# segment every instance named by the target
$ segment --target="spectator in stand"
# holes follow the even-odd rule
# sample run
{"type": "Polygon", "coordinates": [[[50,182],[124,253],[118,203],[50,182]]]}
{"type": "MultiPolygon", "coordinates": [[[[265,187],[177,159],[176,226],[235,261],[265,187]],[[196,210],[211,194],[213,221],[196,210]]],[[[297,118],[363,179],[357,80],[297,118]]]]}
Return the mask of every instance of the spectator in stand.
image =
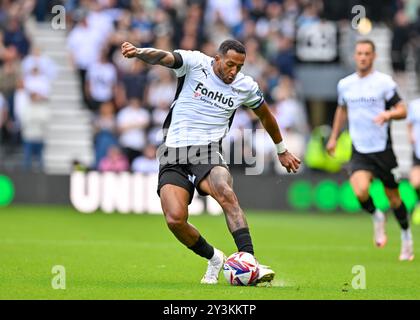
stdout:
{"type": "Polygon", "coordinates": [[[44,22],[47,14],[48,12],[48,7],[51,2],[52,1],[46,0],[36,0],[36,5],[34,9],[34,11],[37,22],[44,22]]]}
{"type": "Polygon", "coordinates": [[[21,58],[25,57],[29,52],[30,46],[30,41],[26,35],[22,25],[17,17],[9,17],[9,21],[8,21],[6,30],[4,34],[4,42],[5,46],[12,46],[16,47],[20,57],[21,58]]]}
{"type": "Polygon", "coordinates": [[[165,68],[157,68],[153,68],[153,69],[149,75],[147,101],[147,104],[152,107],[167,108],[172,104],[175,95],[176,89],[176,83],[171,71],[165,68]]]}
{"type": "Polygon", "coordinates": [[[51,83],[57,76],[58,72],[58,67],[55,61],[50,58],[42,53],[39,47],[33,47],[30,54],[25,57],[22,61],[22,73],[25,75],[29,74],[36,66],[39,70],[40,74],[47,76],[51,83]]]}
{"type": "Polygon", "coordinates": [[[2,94],[0,92],[0,145],[3,141],[3,131],[6,130],[6,126],[8,115],[8,110],[7,103],[2,94]]]}
{"type": "Polygon", "coordinates": [[[163,137],[162,130],[163,124],[169,112],[170,108],[167,106],[163,106],[159,107],[160,106],[157,107],[152,109],[151,116],[152,123],[148,131],[148,134],[147,139],[149,143],[154,145],[156,146],[160,145],[163,141],[163,137]]]}
{"type": "Polygon", "coordinates": [[[147,83],[148,74],[149,70],[144,62],[139,59],[125,59],[129,61],[134,61],[133,65],[128,72],[122,74],[117,89],[118,92],[117,95],[123,97],[119,100],[126,101],[134,98],[143,101],[144,99],[145,91],[147,83]]]}
{"type": "Polygon", "coordinates": [[[115,145],[108,147],[106,158],[105,156],[100,162],[99,165],[99,171],[104,172],[120,172],[129,171],[130,166],[126,156],[121,151],[119,147],[115,145]]]}
{"type": "Polygon", "coordinates": [[[295,61],[293,44],[293,39],[288,38],[278,32],[275,36],[275,40],[277,45],[277,52],[273,59],[275,64],[281,73],[288,76],[292,78],[294,77],[294,61],[295,61]]]}
{"type": "Polygon", "coordinates": [[[400,86],[405,86],[405,80],[406,62],[407,60],[409,47],[408,46],[410,38],[410,27],[408,18],[405,13],[401,8],[394,16],[394,23],[392,27],[391,54],[392,67],[394,72],[395,79],[400,86]]]}
{"type": "Polygon", "coordinates": [[[24,157],[23,167],[27,170],[31,170],[35,168],[33,160],[38,160],[38,169],[42,171],[43,165],[43,161],[42,161],[44,141],[46,132],[46,127],[50,114],[49,108],[45,98],[36,93],[30,93],[30,99],[28,100],[28,104],[21,109],[18,115],[21,126],[23,143],[24,157]]]}
{"type": "Polygon", "coordinates": [[[148,174],[158,173],[159,169],[159,163],[156,157],[156,147],[153,145],[147,145],[144,150],[143,155],[136,158],[134,160],[131,167],[133,172],[137,172],[141,173],[148,174]]]}
{"type": "Polygon", "coordinates": [[[256,38],[248,38],[244,44],[246,49],[247,57],[246,63],[242,69],[241,72],[252,77],[258,81],[260,80],[262,76],[264,71],[267,67],[267,63],[265,59],[261,56],[260,51],[260,44],[256,38]]]}
{"type": "Polygon", "coordinates": [[[89,102],[85,92],[85,82],[87,69],[96,62],[98,61],[101,50],[101,42],[96,31],[89,24],[87,18],[87,11],[83,9],[79,9],[75,11],[74,16],[73,15],[76,24],[69,34],[67,40],[67,46],[70,54],[70,58],[73,65],[77,70],[79,76],[79,80],[82,96],[87,107],[89,102]],[[95,51],[91,49],[95,47],[95,51]]]}
{"type": "Polygon", "coordinates": [[[24,83],[24,88],[29,92],[37,93],[38,95],[42,96],[47,97],[50,95],[51,87],[50,78],[46,75],[41,73],[39,67],[35,66],[34,66],[31,71],[30,70],[29,74],[25,74],[23,79],[24,83]]]}
{"type": "Polygon", "coordinates": [[[9,109],[8,112],[8,117],[6,127],[7,129],[5,133],[7,139],[12,145],[16,145],[18,142],[18,131],[15,120],[14,103],[14,97],[18,82],[21,78],[20,67],[20,62],[17,50],[13,45],[4,49],[3,56],[3,64],[0,68],[0,92],[6,100],[9,109]]]}
{"type": "Polygon", "coordinates": [[[98,168],[100,162],[106,155],[108,148],[112,145],[118,145],[117,132],[117,126],[115,114],[114,109],[114,105],[110,102],[106,102],[101,104],[98,115],[94,119],[93,123],[94,129],[95,163],[94,167],[98,168]]]}
{"type": "Polygon", "coordinates": [[[309,1],[305,3],[302,12],[297,19],[296,23],[298,27],[306,26],[319,21],[320,20],[319,15],[320,5],[321,7],[320,1],[317,0],[313,1],[309,1]]]}
{"type": "Polygon", "coordinates": [[[98,112],[100,105],[105,102],[113,101],[116,95],[117,81],[117,72],[115,66],[109,62],[106,49],[101,52],[99,61],[90,65],[87,70],[85,86],[89,109],[95,113],[98,112]]]}
{"type": "Polygon", "coordinates": [[[140,156],[147,143],[146,138],[146,130],[150,123],[150,115],[148,111],[142,108],[141,100],[136,99],[130,99],[127,106],[126,106],[119,111],[117,115],[117,126],[119,134],[119,143],[129,160],[130,164],[136,157],[140,156]]]}
{"type": "Polygon", "coordinates": [[[232,0],[228,1],[224,0],[213,0],[211,1],[207,1],[207,5],[205,9],[205,13],[206,29],[211,30],[214,25],[221,22],[228,27],[228,30],[234,34],[239,31],[242,21],[242,6],[240,0],[232,0]]]}

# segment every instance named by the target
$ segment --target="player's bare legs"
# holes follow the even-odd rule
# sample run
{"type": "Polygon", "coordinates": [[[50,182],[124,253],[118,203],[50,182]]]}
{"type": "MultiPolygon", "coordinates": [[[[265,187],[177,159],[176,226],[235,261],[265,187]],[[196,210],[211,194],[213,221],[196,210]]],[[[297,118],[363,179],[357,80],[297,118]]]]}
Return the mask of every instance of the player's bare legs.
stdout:
{"type": "Polygon", "coordinates": [[[376,246],[380,248],[384,247],[387,241],[387,238],[385,230],[385,216],[383,212],[376,208],[370,195],[369,194],[369,189],[373,176],[370,171],[362,170],[358,170],[353,173],[350,178],[350,183],[354,192],[360,203],[363,209],[372,215],[374,227],[374,242],[376,246]]]}
{"type": "Polygon", "coordinates": [[[194,252],[199,255],[208,259],[208,269],[201,282],[205,284],[216,284],[218,281],[218,276],[223,264],[225,258],[223,252],[209,245],[194,226],[188,222],[188,206],[190,195],[188,191],[181,187],[169,184],[165,184],[160,190],[161,205],[165,216],[166,222],[169,228],[179,241],[185,245],[194,252]]]}
{"type": "Polygon", "coordinates": [[[189,247],[193,246],[197,241],[200,235],[196,228],[188,222],[188,206],[190,195],[188,191],[181,187],[169,184],[166,184],[161,188],[160,193],[161,204],[168,227],[181,243],[189,247]]]}
{"type": "Polygon", "coordinates": [[[408,213],[406,208],[404,204],[401,199],[398,188],[393,189],[389,188],[385,188],[385,192],[389,200],[390,205],[399,224],[401,228],[401,252],[398,260],[405,261],[410,261],[414,259],[414,253],[412,236],[411,231],[409,227],[408,213]]]}
{"type": "MultiPolygon", "coordinates": [[[[224,212],[228,227],[231,233],[243,228],[248,228],[245,216],[243,210],[240,208],[238,200],[233,190],[233,180],[231,175],[227,169],[221,166],[217,166],[212,169],[207,177],[199,184],[199,188],[214,198],[221,206],[224,212]]],[[[252,254],[254,252],[248,252],[252,254]]]]}
{"type": "MultiPolygon", "coordinates": [[[[231,175],[225,167],[219,166],[215,166],[210,172],[207,177],[200,182],[199,187],[201,190],[207,193],[217,201],[223,209],[229,230],[231,232],[238,249],[238,251],[242,251],[250,253],[254,255],[253,245],[245,215],[239,204],[237,197],[233,189],[233,180],[231,175]]],[[[259,277],[258,282],[269,282],[274,278],[275,274],[268,266],[260,265],[259,277]]]]}
{"type": "Polygon", "coordinates": [[[371,172],[363,170],[358,170],[353,173],[350,178],[350,183],[355,194],[358,199],[361,203],[367,201],[369,197],[369,189],[373,176],[371,172]]]}

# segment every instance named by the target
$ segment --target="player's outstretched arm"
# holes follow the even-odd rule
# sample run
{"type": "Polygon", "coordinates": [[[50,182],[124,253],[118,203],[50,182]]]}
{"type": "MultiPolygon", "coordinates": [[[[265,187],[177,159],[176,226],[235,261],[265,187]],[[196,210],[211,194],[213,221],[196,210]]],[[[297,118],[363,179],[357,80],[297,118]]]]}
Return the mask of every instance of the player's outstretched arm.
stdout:
{"type": "Polygon", "coordinates": [[[152,48],[138,48],[129,42],[124,42],[121,46],[121,51],[124,57],[128,58],[132,58],[136,57],[140,59],[149,64],[156,65],[160,65],[168,67],[173,67],[175,63],[175,59],[174,55],[170,52],[158,49],[152,48]]]}
{"type": "Polygon", "coordinates": [[[287,172],[291,172],[296,173],[300,166],[301,160],[299,159],[287,150],[283,142],[282,136],[276,120],[265,101],[261,106],[254,110],[253,110],[260,120],[263,126],[269,134],[276,145],[277,146],[278,158],[282,166],[286,168],[287,172]]]}
{"type": "Polygon", "coordinates": [[[333,126],[331,134],[326,146],[327,152],[331,155],[333,155],[335,151],[336,146],[338,137],[344,125],[347,120],[347,110],[345,106],[341,106],[339,105],[336,110],[333,122],[333,126]]]}

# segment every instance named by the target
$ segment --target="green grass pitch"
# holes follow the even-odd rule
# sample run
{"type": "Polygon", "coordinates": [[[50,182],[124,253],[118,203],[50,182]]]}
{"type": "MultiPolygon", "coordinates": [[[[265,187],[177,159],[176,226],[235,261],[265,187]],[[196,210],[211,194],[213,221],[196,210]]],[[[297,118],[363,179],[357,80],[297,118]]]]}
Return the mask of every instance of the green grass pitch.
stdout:
{"type": "MultiPolygon", "coordinates": [[[[214,286],[201,285],[200,280],[206,268],[207,262],[187,249],[177,241],[167,228],[161,215],[131,215],[95,213],[88,215],[79,213],[70,208],[61,207],[12,206],[0,209],[0,299],[156,299],[160,300],[197,299],[221,300],[240,299],[420,299],[420,226],[412,226],[418,259],[411,262],[398,262],[400,244],[398,227],[392,215],[388,213],[388,245],[382,249],[374,248],[372,240],[372,225],[369,216],[363,214],[323,213],[280,213],[248,211],[247,215],[253,238],[257,257],[261,263],[271,265],[277,274],[272,287],[230,287],[221,273],[219,284],[214,286]],[[66,290],[56,290],[52,288],[53,275],[52,268],[56,265],[64,265],[66,274],[66,290]],[[364,266],[366,273],[366,289],[353,289],[351,284],[354,276],[351,269],[356,265],[364,266]]],[[[190,216],[190,221],[200,230],[206,239],[229,255],[235,251],[234,242],[227,229],[223,216],[190,216]]]]}

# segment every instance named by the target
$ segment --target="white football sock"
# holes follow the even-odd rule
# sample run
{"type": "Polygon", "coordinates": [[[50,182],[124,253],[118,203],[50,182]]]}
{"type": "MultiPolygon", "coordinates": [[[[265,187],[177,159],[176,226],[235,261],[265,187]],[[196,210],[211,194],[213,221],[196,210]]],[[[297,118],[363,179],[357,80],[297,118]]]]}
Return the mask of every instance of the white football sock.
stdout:
{"type": "Polygon", "coordinates": [[[412,240],[412,236],[410,228],[406,229],[408,230],[401,230],[401,240],[405,241],[409,241],[412,240]]]}
{"type": "Polygon", "coordinates": [[[377,208],[373,214],[373,219],[376,221],[381,222],[385,220],[385,214],[380,210],[378,209],[377,208]]]}

